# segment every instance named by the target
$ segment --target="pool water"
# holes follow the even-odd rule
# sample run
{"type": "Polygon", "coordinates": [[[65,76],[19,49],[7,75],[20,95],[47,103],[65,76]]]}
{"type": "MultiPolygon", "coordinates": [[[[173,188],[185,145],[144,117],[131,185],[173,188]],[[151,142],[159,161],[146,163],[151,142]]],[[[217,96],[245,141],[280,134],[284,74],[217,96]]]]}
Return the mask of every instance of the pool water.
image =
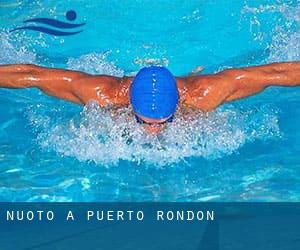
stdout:
{"type": "MultiPolygon", "coordinates": [[[[224,105],[207,115],[196,111],[179,110],[174,123],[168,125],[164,132],[156,137],[148,135],[131,117],[131,107],[114,110],[110,107],[103,109],[92,101],[83,107],[47,96],[35,89],[14,90],[0,89],[0,201],[300,201],[300,131],[300,88],[273,87],[256,96],[224,105]]],[[[0,64],[25,63],[79,70],[96,74],[106,74],[118,76],[133,75],[143,66],[151,64],[165,65],[177,76],[186,75],[199,65],[204,67],[203,73],[213,73],[226,68],[254,65],[279,61],[300,60],[300,1],[265,0],[233,1],[229,4],[226,0],[192,1],[170,1],[130,0],[126,1],[104,0],[98,3],[90,0],[56,1],[36,1],[6,0],[0,2],[0,64]],[[23,21],[30,18],[47,17],[67,21],[65,15],[68,10],[76,10],[77,16],[73,23],[86,23],[77,35],[58,37],[27,30],[9,32],[15,28],[24,25],[23,21]]]]}

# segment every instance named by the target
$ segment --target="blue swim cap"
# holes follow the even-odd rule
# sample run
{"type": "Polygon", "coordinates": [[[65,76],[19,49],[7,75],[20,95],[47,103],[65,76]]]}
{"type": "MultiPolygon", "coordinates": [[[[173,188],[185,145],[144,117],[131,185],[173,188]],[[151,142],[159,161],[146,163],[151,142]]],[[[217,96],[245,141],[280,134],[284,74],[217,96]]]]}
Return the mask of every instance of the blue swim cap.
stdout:
{"type": "Polygon", "coordinates": [[[175,113],[179,99],[179,95],[175,79],[169,70],[164,67],[156,66],[152,66],[150,67],[146,67],[141,69],[135,77],[130,87],[130,101],[133,108],[134,112],[148,118],[159,119],[167,118],[175,113]]]}

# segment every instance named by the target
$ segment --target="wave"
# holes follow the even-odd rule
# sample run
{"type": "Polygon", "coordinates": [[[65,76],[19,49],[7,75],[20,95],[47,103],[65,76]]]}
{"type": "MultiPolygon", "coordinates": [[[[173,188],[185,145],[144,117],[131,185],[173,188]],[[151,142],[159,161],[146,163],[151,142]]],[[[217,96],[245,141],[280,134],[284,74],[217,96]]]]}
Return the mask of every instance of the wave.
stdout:
{"type": "Polygon", "coordinates": [[[29,19],[24,21],[24,23],[28,23],[31,22],[36,23],[40,23],[48,25],[59,28],[74,28],[79,27],[85,25],[85,23],[77,24],[68,23],[53,19],[47,18],[32,18],[34,19],[29,19]]]}
{"type": "Polygon", "coordinates": [[[40,26],[25,26],[23,27],[19,27],[12,30],[9,32],[13,32],[19,30],[30,30],[37,31],[52,35],[59,36],[65,36],[77,34],[82,32],[83,30],[76,31],[72,32],[62,31],[51,29],[40,26]]]}

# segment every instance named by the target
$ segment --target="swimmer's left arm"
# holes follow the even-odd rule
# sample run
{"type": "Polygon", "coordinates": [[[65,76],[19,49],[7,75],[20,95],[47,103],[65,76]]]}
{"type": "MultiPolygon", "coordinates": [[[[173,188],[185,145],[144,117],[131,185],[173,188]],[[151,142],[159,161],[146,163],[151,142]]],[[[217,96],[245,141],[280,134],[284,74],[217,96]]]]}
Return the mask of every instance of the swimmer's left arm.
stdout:
{"type": "Polygon", "coordinates": [[[275,63],[259,66],[244,68],[239,69],[227,70],[228,77],[232,78],[236,85],[237,86],[236,91],[227,97],[226,101],[230,101],[242,98],[253,95],[262,91],[266,88],[270,86],[281,86],[292,87],[300,85],[300,62],[285,62],[283,63],[275,63]]]}
{"type": "Polygon", "coordinates": [[[284,63],[275,63],[266,65],[242,68],[238,69],[228,69],[215,74],[190,77],[185,78],[184,82],[186,93],[182,95],[183,99],[186,104],[202,110],[203,111],[208,112],[216,108],[223,103],[250,96],[260,92],[270,86],[298,86],[300,83],[300,62],[286,62],[284,63]]]}

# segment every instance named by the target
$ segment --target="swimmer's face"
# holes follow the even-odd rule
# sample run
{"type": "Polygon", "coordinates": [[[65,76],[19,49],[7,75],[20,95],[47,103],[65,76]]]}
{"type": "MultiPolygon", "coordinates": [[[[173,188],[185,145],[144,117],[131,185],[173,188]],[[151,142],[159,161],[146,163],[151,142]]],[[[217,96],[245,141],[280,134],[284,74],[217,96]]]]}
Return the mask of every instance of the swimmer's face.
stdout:
{"type": "Polygon", "coordinates": [[[157,119],[149,118],[139,115],[135,114],[139,119],[140,120],[142,121],[142,125],[144,129],[148,132],[153,135],[156,135],[160,133],[164,126],[167,120],[169,120],[170,117],[162,119],[157,119]]]}

